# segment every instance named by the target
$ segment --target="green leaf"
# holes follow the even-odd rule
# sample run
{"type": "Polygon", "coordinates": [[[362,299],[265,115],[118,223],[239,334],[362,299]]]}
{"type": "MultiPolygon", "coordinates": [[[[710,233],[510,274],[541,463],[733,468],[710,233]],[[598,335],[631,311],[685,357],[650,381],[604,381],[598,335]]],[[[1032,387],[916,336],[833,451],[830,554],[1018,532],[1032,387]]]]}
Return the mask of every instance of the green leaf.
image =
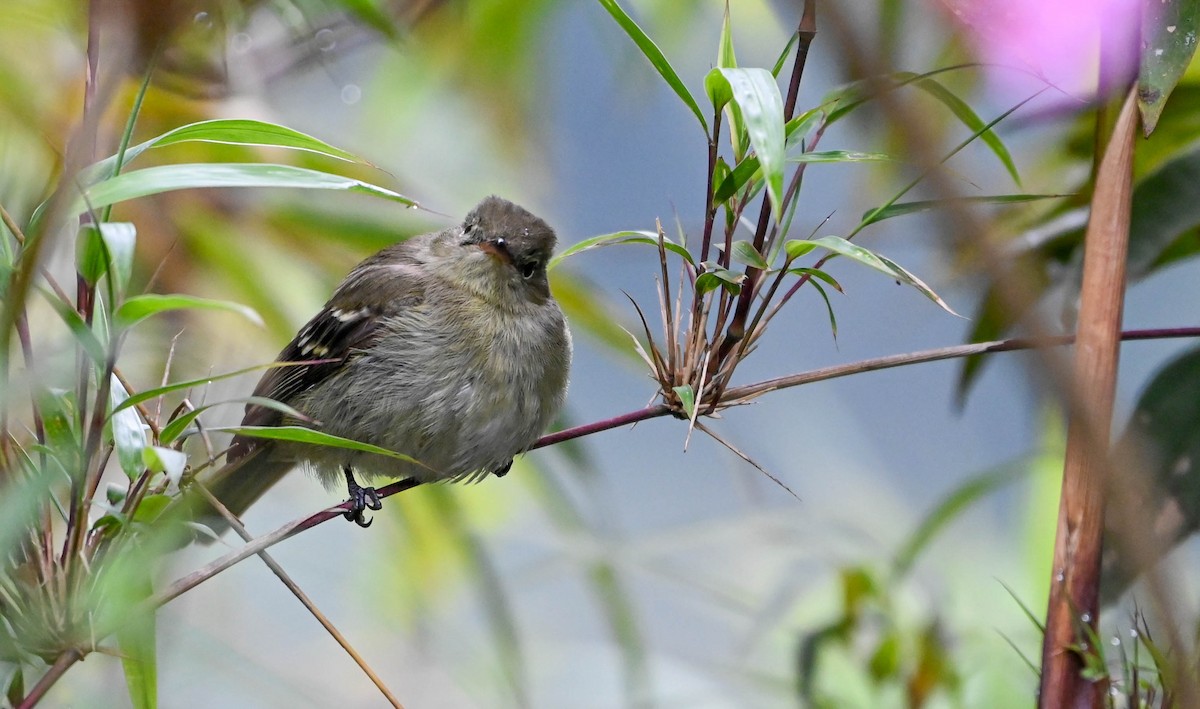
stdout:
{"type": "Polygon", "coordinates": [[[717,67],[722,68],[732,68],[737,67],[737,63],[734,48],[732,41],[731,18],[728,0],[727,1],[724,8],[722,26],[718,46],[717,67]]]}
{"type": "Polygon", "coordinates": [[[399,39],[400,35],[393,19],[388,12],[381,8],[378,0],[338,0],[338,4],[344,7],[359,20],[377,31],[389,39],[394,40],[399,39]]]}
{"type": "Polygon", "coordinates": [[[136,241],[136,228],[132,223],[122,222],[106,222],[99,225],[100,234],[107,249],[110,262],[109,274],[113,281],[118,293],[124,293],[132,276],[133,265],[136,241]]]}
{"type": "Polygon", "coordinates": [[[39,290],[67,326],[78,343],[96,364],[105,363],[106,357],[104,347],[91,329],[75,309],[69,304],[62,301],[55,293],[39,286],[39,290]]]}
{"type": "Polygon", "coordinates": [[[164,473],[177,486],[187,463],[187,456],[182,452],[159,446],[146,446],[142,452],[142,462],[146,469],[156,472],[164,473]]]}
{"type": "MultiPolygon", "coordinates": [[[[718,204],[724,202],[738,192],[752,179],[757,181],[762,179],[758,157],[751,154],[739,161],[734,169],[722,177],[720,181],[714,179],[714,202],[718,204]]],[[[822,109],[813,109],[791,119],[785,126],[785,149],[791,149],[798,142],[808,135],[811,130],[824,116],[822,109]]],[[[794,158],[794,162],[804,162],[804,158],[794,158]]],[[[835,153],[840,151],[825,151],[829,153],[835,153]]],[[[817,156],[823,153],[812,153],[817,156]]]]}
{"type": "Polygon", "coordinates": [[[315,423],[310,417],[283,403],[269,398],[253,396],[242,399],[237,399],[220,402],[196,408],[182,414],[165,425],[160,434],[160,440],[164,443],[168,444],[178,439],[195,419],[207,410],[217,406],[233,403],[247,403],[278,411],[289,417],[307,423],[315,423]]]}
{"type": "Polygon", "coordinates": [[[829,109],[828,124],[835,123],[861,105],[877,97],[874,87],[882,83],[885,91],[891,91],[912,84],[945,105],[958,120],[978,135],[1005,167],[1016,184],[1020,185],[1020,178],[1011,155],[1004,144],[989,126],[964,102],[942,84],[931,77],[942,73],[972,68],[979,65],[969,63],[942,68],[919,74],[908,72],[897,72],[881,79],[874,79],[855,82],[838,88],[826,96],[821,105],[829,109]]]}
{"type": "MultiPolygon", "coordinates": [[[[729,83],[721,73],[720,68],[714,68],[707,73],[704,80],[705,92],[715,110],[722,110],[733,98],[729,83]]],[[[736,127],[730,131],[736,133],[736,127]]]]}
{"type": "Polygon", "coordinates": [[[810,281],[810,285],[816,289],[822,298],[826,307],[828,316],[830,321],[832,336],[836,342],[838,331],[836,317],[829,298],[823,287],[814,281],[810,281]]]}
{"type": "Polygon", "coordinates": [[[891,204],[867,211],[863,214],[861,227],[891,218],[939,208],[943,207],[951,202],[973,204],[1009,204],[1072,197],[1068,194],[1010,194],[1006,195],[972,196],[952,199],[925,200],[891,204]]]}
{"type": "Polygon", "coordinates": [[[1009,151],[992,129],[983,130],[986,125],[982,118],[961,99],[939,82],[926,76],[903,72],[896,76],[902,79],[911,78],[915,86],[936,99],[946,106],[961,123],[974,132],[980,132],[980,139],[990,148],[1006,169],[1016,185],[1020,186],[1021,182],[1019,174],[1009,151]]]}
{"type": "MultiPolygon", "coordinates": [[[[1200,456],[1200,349],[1195,347],[1175,357],[1155,373],[1140,395],[1122,440],[1126,450],[1136,449],[1152,484],[1152,499],[1161,501],[1156,506],[1143,508],[1138,513],[1153,521],[1170,504],[1180,521],[1155,532],[1155,542],[1164,553],[1185,539],[1200,526],[1200,480],[1195,473],[1200,456]]],[[[1123,588],[1132,582],[1147,562],[1127,555],[1119,548],[1114,558],[1120,561],[1105,570],[1104,596],[1115,599],[1123,588]]]]}
{"type": "Polygon", "coordinates": [[[1132,201],[1128,261],[1130,278],[1139,278],[1147,274],[1161,261],[1163,254],[1175,244],[1181,236],[1200,227],[1200,199],[1196,199],[1196,185],[1200,183],[1200,148],[1193,147],[1146,176],[1135,185],[1132,201]]]}
{"type": "Polygon", "coordinates": [[[741,291],[741,282],[746,278],[745,274],[738,273],[725,268],[714,262],[709,261],[703,264],[704,270],[696,279],[695,288],[698,294],[702,295],[720,287],[735,295],[741,291]]]}
{"type": "Polygon", "coordinates": [[[817,242],[810,240],[790,240],[784,243],[784,249],[789,261],[803,256],[815,250],[818,246],[817,242]]]}
{"type": "Polygon", "coordinates": [[[787,43],[774,64],[771,71],[773,76],[778,77],[797,42],[799,38],[798,32],[794,32],[790,37],[787,43]]]}
{"type": "Polygon", "coordinates": [[[270,163],[228,163],[212,164],[191,163],[152,167],[125,173],[99,182],[86,189],[84,196],[77,197],[70,210],[72,214],[83,213],[89,206],[96,208],[146,196],[183,189],[268,187],[298,189],[344,190],[382,198],[413,207],[418,206],[416,202],[400,194],[364,181],[310,169],[270,163]]]}
{"type": "Polygon", "coordinates": [[[744,240],[740,240],[732,243],[730,257],[735,261],[763,271],[769,270],[770,266],[763,256],[759,252],[752,243],[744,240]]]}
{"type": "Polygon", "coordinates": [[[923,518],[918,526],[901,546],[893,563],[893,575],[897,580],[906,577],[921,554],[942,530],[974,504],[997,490],[1027,474],[1030,466],[1018,464],[976,476],[959,485],[948,494],[923,518]]]}
{"type": "Polygon", "coordinates": [[[756,68],[723,68],[719,71],[728,82],[734,103],[740,110],[751,144],[754,148],[763,173],[775,220],[781,217],[783,190],[783,176],[785,165],[785,129],[783,117],[783,102],[775,79],[768,70],[756,68]]]}
{"type": "Polygon", "coordinates": [[[139,608],[129,613],[125,620],[117,626],[116,636],[132,707],[136,709],[155,709],[157,705],[157,681],[156,614],[153,609],[139,608]]]}
{"type": "MultiPolygon", "coordinates": [[[[588,238],[579,242],[552,258],[547,267],[551,271],[568,257],[595,248],[620,244],[644,244],[657,247],[659,243],[659,237],[657,233],[649,231],[622,231],[588,238]]],[[[695,265],[693,258],[686,248],[664,237],[663,244],[665,249],[680,256],[690,264],[695,265]]]]}
{"type": "Polygon", "coordinates": [[[248,437],[288,441],[353,450],[376,454],[427,467],[415,459],[407,455],[376,446],[298,426],[233,426],[208,429],[212,431],[221,431],[248,437]]]}
{"type": "MultiPolygon", "coordinates": [[[[809,242],[818,247],[824,248],[834,253],[848,257],[883,273],[902,283],[910,285],[951,314],[959,316],[948,304],[922,281],[910,272],[889,259],[837,236],[826,236],[809,242]]],[[[790,257],[794,250],[804,248],[803,240],[793,240],[784,245],[790,257]],[[792,247],[795,241],[801,242],[792,247]]]]}
{"type": "MultiPolygon", "coordinates": [[[[198,122],[179,127],[140,144],[129,148],[125,153],[124,164],[128,163],[147,150],[188,142],[201,142],[249,146],[274,147],[310,152],[349,162],[370,164],[353,154],[330,145],[311,136],[281,125],[249,119],[217,119],[198,122]]],[[[116,156],[112,156],[87,168],[83,179],[85,184],[110,176],[116,164],[116,156]]]]}
{"type": "Polygon", "coordinates": [[[895,159],[886,153],[833,150],[828,151],[818,151],[801,153],[797,155],[788,157],[788,162],[797,163],[849,163],[891,161],[895,159]]]}
{"type": "Polygon", "coordinates": [[[262,325],[262,320],[256,312],[247,306],[237,303],[176,294],[169,295],[145,294],[127,299],[117,310],[115,315],[117,326],[124,328],[128,328],[146,318],[159,313],[171,310],[192,309],[215,310],[233,312],[243,316],[255,324],[262,325]]]}
{"type": "Polygon", "coordinates": [[[708,129],[707,123],[697,103],[663,53],[658,47],[620,6],[615,0],[598,0],[634,42],[662,77],[698,119],[707,139],[708,129]]]}
{"type": "Polygon", "coordinates": [[[113,411],[118,411],[165,395],[173,392],[207,385],[213,382],[240,376],[265,369],[278,367],[305,366],[307,362],[288,363],[274,362],[266,364],[259,365],[221,374],[169,384],[161,387],[146,390],[132,395],[119,406],[115,407],[113,411]]]}
{"type": "Polygon", "coordinates": [[[25,694],[23,675],[23,667],[18,663],[12,664],[12,674],[5,680],[5,695],[10,705],[14,706],[19,706],[24,698],[25,694]]]}
{"type": "Polygon", "coordinates": [[[682,385],[671,388],[679,398],[683,411],[690,417],[694,415],[696,403],[694,390],[691,385],[682,385]]]}
{"type": "MultiPolygon", "coordinates": [[[[115,412],[110,419],[113,440],[121,468],[131,480],[136,479],[144,470],[143,451],[147,443],[145,428],[138,411],[128,408],[115,412]]],[[[112,375],[110,390],[111,407],[114,411],[129,395],[116,375],[112,375]]]]}
{"type": "Polygon", "coordinates": [[[147,524],[154,522],[170,505],[174,499],[171,496],[163,494],[154,494],[145,496],[140,502],[137,508],[134,512],[133,520],[140,523],[147,524]]]}
{"type": "Polygon", "coordinates": [[[107,260],[104,243],[99,231],[94,224],[89,222],[81,226],[76,243],[76,269],[79,274],[89,286],[94,286],[107,271],[107,260]]]}
{"type": "Polygon", "coordinates": [[[1158,0],[1145,3],[1141,26],[1141,51],[1138,82],[1138,104],[1141,111],[1144,135],[1148,137],[1154,130],[1168,98],[1190,65],[1196,46],[1196,39],[1200,32],[1200,0],[1158,0]]]}
{"type": "Polygon", "coordinates": [[[824,271],[817,269],[804,267],[790,268],[787,273],[803,276],[807,275],[811,278],[815,278],[825,282],[840,293],[844,293],[842,286],[834,278],[824,271]]]}

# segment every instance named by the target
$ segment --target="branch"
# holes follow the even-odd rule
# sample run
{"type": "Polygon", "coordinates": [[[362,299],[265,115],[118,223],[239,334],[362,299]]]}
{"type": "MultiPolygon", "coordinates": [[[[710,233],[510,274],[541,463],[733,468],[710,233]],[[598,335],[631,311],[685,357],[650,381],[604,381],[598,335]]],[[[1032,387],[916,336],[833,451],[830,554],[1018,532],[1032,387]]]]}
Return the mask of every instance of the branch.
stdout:
{"type": "MultiPolygon", "coordinates": [[[[295,596],[352,659],[379,690],[390,704],[398,709],[404,709],[402,705],[374,670],[299,586],[274,559],[263,549],[257,553],[260,558],[276,576],[295,596]]],[[[253,542],[252,537],[236,516],[232,513],[202,485],[197,486],[208,503],[217,510],[244,541],[253,542]]]]}
{"type": "MultiPolygon", "coordinates": [[[[864,372],[989,353],[1068,345],[1074,343],[1074,335],[1066,335],[1040,340],[1021,338],[948,347],[877,358],[781,377],[727,390],[726,402],[744,402],[772,391],[864,372]]],[[[285,525],[181,578],[151,599],[152,606],[163,605],[246,558],[300,533],[343,514],[351,508],[348,501],[285,525]]],[[[603,420],[547,434],[532,445],[530,450],[544,447],[634,423],[673,414],[672,409],[664,404],[657,404],[603,420]]],[[[1121,339],[1129,341],[1200,337],[1200,327],[1132,330],[1121,333],[1121,339]]],[[[377,489],[378,496],[383,499],[418,486],[421,482],[406,478],[377,489]]]]}
{"type": "Polygon", "coordinates": [[[17,705],[16,709],[29,709],[37,705],[47,692],[67,670],[77,662],[83,660],[83,652],[77,649],[71,648],[62,652],[25,698],[17,705]]]}

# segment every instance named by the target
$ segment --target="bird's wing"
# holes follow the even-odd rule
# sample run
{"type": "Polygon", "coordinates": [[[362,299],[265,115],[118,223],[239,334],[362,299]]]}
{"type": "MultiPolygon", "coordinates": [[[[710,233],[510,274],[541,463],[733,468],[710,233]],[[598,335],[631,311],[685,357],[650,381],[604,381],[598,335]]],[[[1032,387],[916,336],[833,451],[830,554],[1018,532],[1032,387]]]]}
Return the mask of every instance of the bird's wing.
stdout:
{"type": "MultiPolygon", "coordinates": [[[[296,402],[297,397],[337,372],[347,360],[369,347],[378,334],[380,321],[407,308],[415,307],[423,300],[425,285],[420,266],[409,244],[405,242],[372,257],[358,266],[338,288],[328,302],[297,334],[278,356],[276,362],[290,364],[271,368],[262,376],[252,395],[286,403],[296,402]]],[[[281,424],[284,415],[278,410],[252,403],[245,407],[242,426],[272,426],[281,424]]],[[[232,462],[251,452],[257,443],[255,439],[235,435],[226,460],[232,462]]]]}

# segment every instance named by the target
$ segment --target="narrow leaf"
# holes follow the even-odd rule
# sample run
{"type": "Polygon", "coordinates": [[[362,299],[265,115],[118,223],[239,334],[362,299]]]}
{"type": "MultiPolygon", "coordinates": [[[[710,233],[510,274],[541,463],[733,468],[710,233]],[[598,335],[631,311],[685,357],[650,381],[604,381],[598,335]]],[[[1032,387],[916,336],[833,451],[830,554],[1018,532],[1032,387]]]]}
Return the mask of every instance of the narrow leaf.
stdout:
{"type": "Polygon", "coordinates": [[[770,266],[763,256],[750,241],[740,240],[733,243],[731,249],[730,257],[735,261],[764,271],[769,270],[770,266]]]}
{"type": "Polygon", "coordinates": [[[286,363],[275,362],[246,368],[234,371],[206,377],[174,383],[133,394],[113,410],[116,411],[178,391],[207,385],[213,382],[240,376],[265,369],[277,367],[306,366],[314,361],[303,361],[286,363]]]}
{"type": "Polygon", "coordinates": [[[120,305],[115,315],[118,326],[128,328],[148,317],[168,310],[193,309],[216,310],[232,312],[239,314],[258,325],[262,324],[261,318],[253,309],[239,303],[175,294],[169,295],[146,294],[130,298],[120,305]]]}
{"type": "MultiPolygon", "coordinates": [[[[139,477],[144,469],[143,458],[143,451],[147,443],[145,427],[137,411],[129,408],[117,411],[110,419],[113,439],[120,467],[131,480],[139,477]]],[[[113,374],[110,389],[111,406],[114,410],[129,396],[118,378],[113,374]]]]}
{"type": "Polygon", "coordinates": [[[995,491],[1028,473],[1028,466],[1015,465],[974,477],[959,485],[943,498],[932,511],[925,516],[917,527],[899,549],[893,563],[893,574],[896,579],[904,578],[911,570],[919,556],[939,533],[974,504],[995,491]]]}
{"type": "Polygon", "coordinates": [[[830,321],[832,336],[836,342],[838,331],[835,314],[829,298],[826,292],[822,286],[816,282],[810,281],[810,284],[817,290],[824,302],[827,309],[827,313],[830,321]]]}
{"type": "Polygon", "coordinates": [[[122,661],[131,704],[136,709],[157,709],[157,680],[156,615],[152,609],[139,608],[131,612],[126,620],[118,625],[116,636],[121,653],[122,661]]]}
{"type": "Polygon", "coordinates": [[[794,32],[790,37],[787,43],[774,64],[771,71],[773,76],[778,77],[788,58],[796,44],[799,38],[799,34],[794,32]]]}
{"type": "Polygon", "coordinates": [[[105,361],[106,355],[103,346],[96,336],[76,310],[70,304],[64,303],[55,293],[39,287],[39,290],[68,327],[78,343],[95,363],[99,364],[105,361]]]}
{"type": "Polygon", "coordinates": [[[751,144],[754,148],[763,173],[774,216],[777,221],[781,216],[783,189],[783,176],[785,165],[785,129],[783,117],[783,102],[775,79],[768,70],[756,68],[721,68],[721,73],[729,83],[734,102],[740,110],[751,144]]]}
{"type": "Polygon", "coordinates": [[[182,452],[159,446],[146,446],[143,450],[142,462],[146,469],[166,474],[173,484],[178,484],[187,462],[187,456],[182,452]]]}
{"type": "MultiPolygon", "coordinates": [[[[864,226],[891,218],[944,207],[952,200],[940,199],[941,200],[925,200],[891,204],[865,212],[862,218],[864,226]]],[[[972,196],[956,198],[952,201],[960,203],[979,204],[1010,204],[1052,199],[1059,199],[1073,196],[1066,194],[1010,194],[1002,195],[972,196]]]]}
{"type": "MultiPolygon", "coordinates": [[[[643,244],[658,247],[659,239],[656,232],[646,231],[622,231],[588,238],[579,242],[552,258],[547,266],[548,270],[552,270],[568,257],[595,248],[620,244],[643,244]]],[[[694,265],[693,258],[686,248],[675,242],[664,237],[662,246],[667,250],[681,257],[690,264],[694,265]]]]}
{"type": "Polygon", "coordinates": [[[1154,130],[1168,98],[1190,65],[1200,33],[1200,0],[1157,0],[1144,3],[1141,31],[1142,35],[1138,83],[1138,105],[1141,112],[1144,135],[1148,137],[1154,130]]]}
{"type": "Polygon", "coordinates": [[[146,196],[177,190],[199,188],[219,188],[274,187],[278,188],[340,190],[361,193],[397,202],[412,207],[418,206],[416,202],[398,193],[364,181],[315,170],[278,164],[236,163],[204,164],[193,163],[158,166],[125,173],[94,184],[86,190],[86,196],[77,197],[70,210],[72,214],[82,213],[89,206],[96,208],[146,196]]]}
{"type": "MultiPolygon", "coordinates": [[[[714,203],[723,203],[742,189],[752,179],[757,181],[762,179],[758,156],[750,155],[739,161],[733,170],[719,180],[714,180],[714,203]]],[[[810,133],[813,128],[824,118],[824,111],[818,108],[807,111],[789,121],[785,126],[785,149],[790,150],[810,133]]],[[[804,157],[788,159],[796,162],[804,162],[804,157]]],[[[810,161],[821,162],[819,158],[810,161]]],[[[827,154],[839,151],[826,151],[827,154]]],[[[819,156],[824,153],[812,153],[819,156]]]]}
{"type": "Polygon", "coordinates": [[[310,417],[283,403],[269,398],[252,396],[244,399],[236,399],[207,405],[185,412],[164,426],[160,434],[160,440],[166,444],[171,443],[181,436],[196,418],[209,409],[218,406],[233,403],[248,403],[278,411],[288,417],[307,423],[316,423],[310,417]]]}
{"type": "Polygon", "coordinates": [[[691,385],[682,385],[671,388],[678,397],[684,412],[687,416],[692,417],[696,409],[695,393],[691,385]]]}
{"type": "Polygon", "coordinates": [[[598,0],[634,42],[662,77],[684,103],[695,114],[707,138],[708,130],[707,123],[697,103],[665,56],[659,48],[620,6],[615,0],[598,0]]]}
{"type": "Polygon", "coordinates": [[[788,269],[788,273],[802,276],[806,275],[812,278],[818,279],[828,284],[840,293],[844,293],[842,286],[834,278],[824,271],[818,269],[803,267],[788,269]]]}
{"type": "Polygon", "coordinates": [[[742,281],[746,278],[745,274],[735,272],[710,261],[703,264],[704,272],[699,275],[695,282],[695,287],[698,294],[702,295],[719,287],[723,287],[730,293],[735,295],[740,293],[742,281]]]}
{"type": "MultiPolygon", "coordinates": [[[[249,119],[216,119],[198,122],[179,127],[133,147],[128,148],[124,156],[124,164],[128,164],[146,150],[188,142],[202,142],[250,146],[274,147],[312,152],[345,161],[366,164],[370,164],[351,153],[335,147],[306,134],[281,125],[249,119]]],[[[116,164],[116,156],[112,156],[87,168],[84,179],[85,184],[94,181],[86,178],[102,179],[111,175],[116,164]]]]}
{"type": "MultiPolygon", "coordinates": [[[[922,281],[910,272],[892,261],[858,245],[836,236],[825,236],[810,242],[814,245],[862,263],[916,289],[951,314],[959,316],[947,303],[922,281]]],[[[792,246],[790,241],[785,247],[790,255],[794,250],[801,248],[803,244],[792,246]]]]}
{"type": "Polygon", "coordinates": [[[265,426],[233,426],[208,429],[214,431],[222,431],[242,436],[275,440],[281,440],[367,452],[393,458],[425,467],[422,463],[407,455],[376,446],[298,426],[281,426],[277,427],[265,426]]]}
{"type": "Polygon", "coordinates": [[[961,123],[974,132],[980,132],[980,138],[1000,161],[1006,169],[1016,185],[1020,186],[1021,180],[1013,159],[1007,148],[992,129],[984,130],[985,122],[969,105],[935,79],[914,74],[900,73],[899,78],[912,78],[914,85],[945,105],[961,123]]]}

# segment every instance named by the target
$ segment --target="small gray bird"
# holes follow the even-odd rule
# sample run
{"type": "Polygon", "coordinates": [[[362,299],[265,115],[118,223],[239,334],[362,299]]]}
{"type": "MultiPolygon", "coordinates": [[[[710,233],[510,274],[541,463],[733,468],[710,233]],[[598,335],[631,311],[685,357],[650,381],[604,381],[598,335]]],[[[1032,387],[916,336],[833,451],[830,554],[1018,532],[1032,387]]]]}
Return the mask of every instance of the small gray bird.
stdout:
{"type": "MultiPolygon", "coordinates": [[[[319,313],[306,324],[278,356],[278,361],[307,363],[270,369],[259,382],[253,394],[285,403],[316,422],[310,425],[260,405],[246,405],[243,426],[309,425],[321,431],[403,453],[421,462],[421,466],[373,453],[237,436],[227,454],[227,475],[211,485],[211,492],[238,516],[293,467],[306,463],[328,486],[344,478],[354,508],[345,515],[365,528],[364,510],[381,508],[373,488],[360,486],[353,476],[460,481],[507,474],[514,456],[527,450],[546,428],[565,400],[572,343],[562,312],[550,293],[546,269],[557,239],[552,229],[542,220],[514,203],[492,196],[481,201],[460,226],[414,237],[382,250],[353,269],[319,313]]],[[[223,529],[221,520],[208,516],[204,521],[223,529]]]]}

